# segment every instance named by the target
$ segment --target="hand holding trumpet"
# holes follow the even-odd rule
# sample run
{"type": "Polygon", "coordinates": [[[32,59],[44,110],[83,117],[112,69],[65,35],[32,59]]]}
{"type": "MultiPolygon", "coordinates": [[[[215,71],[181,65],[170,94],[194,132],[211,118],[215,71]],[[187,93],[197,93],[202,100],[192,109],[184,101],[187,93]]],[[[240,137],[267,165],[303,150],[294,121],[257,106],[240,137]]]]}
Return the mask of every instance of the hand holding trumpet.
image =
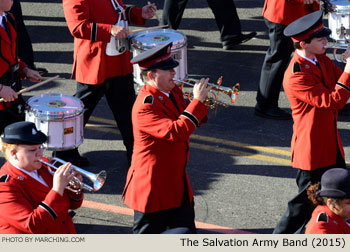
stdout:
{"type": "MultiPolygon", "coordinates": [[[[72,164],[68,162],[59,167],[55,172],[53,178],[53,185],[52,189],[58,193],[62,196],[64,192],[64,191],[74,177],[77,177],[81,182],[82,180],[82,176],[76,171],[72,168],[72,164]]],[[[72,189],[76,189],[78,188],[74,188],[72,189]]]]}
{"type": "Polygon", "coordinates": [[[212,87],[208,85],[209,79],[210,78],[203,79],[205,78],[203,78],[196,82],[193,88],[193,98],[196,99],[197,99],[203,103],[204,103],[208,95],[208,94],[212,87]]]}

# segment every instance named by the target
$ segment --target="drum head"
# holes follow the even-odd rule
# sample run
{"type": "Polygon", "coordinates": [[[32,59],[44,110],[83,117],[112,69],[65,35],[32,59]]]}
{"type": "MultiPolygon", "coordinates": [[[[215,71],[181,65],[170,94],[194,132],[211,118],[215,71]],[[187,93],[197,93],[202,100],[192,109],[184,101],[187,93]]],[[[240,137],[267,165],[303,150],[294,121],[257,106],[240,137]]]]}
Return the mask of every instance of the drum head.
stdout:
{"type": "Polygon", "coordinates": [[[173,44],[171,50],[173,51],[177,49],[181,48],[186,45],[187,40],[185,35],[181,32],[170,29],[155,29],[157,30],[153,30],[140,32],[133,34],[133,35],[131,39],[133,46],[141,50],[148,49],[150,49],[158,45],[162,44],[166,44],[172,42],[173,44]]]}
{"type": "Polygon", "coordinates": [[[63,94],[42,94],[31,97],[27,102],[28,106],[27,112],[32,112],[37,119],[44,120],[61,120],[70,118],[75,117],[79,115],[83,112],[83,104],[81,100],[75,97],[63,94]]]}

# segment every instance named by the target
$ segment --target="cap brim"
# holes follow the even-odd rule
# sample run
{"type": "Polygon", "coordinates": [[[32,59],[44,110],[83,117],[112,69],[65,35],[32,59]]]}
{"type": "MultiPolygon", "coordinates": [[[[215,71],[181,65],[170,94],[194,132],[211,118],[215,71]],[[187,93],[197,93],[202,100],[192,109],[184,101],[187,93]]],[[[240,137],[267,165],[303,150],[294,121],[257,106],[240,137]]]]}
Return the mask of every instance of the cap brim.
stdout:
{"type": "Polygon", "coordinates": [[[323,29],[319,30],[311,35],[310,38],[310,39],[315,38],[327,37],[331,34],[331,30],[329,28],[325,27],[323,29]]]}
{"type": "Polygon", "coordinates": [[[349,195],[344,192],[340,190],[334,189],[321,189],[321,190],[316,192],[316,195],[322,197],[339,198],[350,198],[350,195],[349,195]]]}
{"type": "Polygon", "coordinates": [[[156,69],[167,70],[172,69],[178,66],[179,64],[180,63],[172,58],[169,58],[169,59],[155,64],[150,67],[149,69],[156,69]]]}
{"type": "Polygon", "coordinates": [[[33,145],[42,144],[47,141],[47,136],[43,133],[40,131],[39,130],[35,136],[28,137],[25,141],[17,136],[13,136],[9,135],[1,138],[2,142],[4,142],[10,144],[20,144],[33,145]]]}

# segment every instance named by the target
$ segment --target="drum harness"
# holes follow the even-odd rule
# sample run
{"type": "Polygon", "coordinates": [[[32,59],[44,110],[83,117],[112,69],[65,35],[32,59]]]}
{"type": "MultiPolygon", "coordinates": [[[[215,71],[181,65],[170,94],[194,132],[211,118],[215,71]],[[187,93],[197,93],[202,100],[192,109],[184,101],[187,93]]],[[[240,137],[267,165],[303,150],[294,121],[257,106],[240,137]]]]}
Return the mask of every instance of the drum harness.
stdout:
{"type": "MultiPolygon", "coordinates": [[[[18,57],[18,42],[17,37],[15,42],[16,44],[16,55],[15,60],[16,58],[16,62],[13,66],[11,63],[8,59],[6,59],[2,52],[1,43],[1,35],[0,37],[0,58],[1,58],[9,65],[9,69],[0,77],[0,84],[7,86],[9,86],[15,90],[16,92],[20,90],[21,88],[18,57]]],[[[24,108],[25,102],[22,97],[23,96],[19,96],[18,99],[18,114],[14,114],[9,108],[6,103],[7,102],[3,102],[2,104],[7,111],[12,115],[16,117],[22,117],[20,116],[24,114],[24,108]]],[[[12,17],[9,13],[6,13],[6,17],[7,19],[11,24],[17,33],[17,26],[14,19],[12,17]]]]}

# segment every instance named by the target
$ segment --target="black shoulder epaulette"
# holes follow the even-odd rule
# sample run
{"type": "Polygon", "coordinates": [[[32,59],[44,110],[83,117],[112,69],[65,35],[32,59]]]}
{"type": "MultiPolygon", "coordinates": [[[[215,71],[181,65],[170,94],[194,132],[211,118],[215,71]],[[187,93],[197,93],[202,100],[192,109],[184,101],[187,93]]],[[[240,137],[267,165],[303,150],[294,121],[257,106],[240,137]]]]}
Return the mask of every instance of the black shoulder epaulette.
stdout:
{"type": "Polygon", "coordinates": [[[297,62],[295,62],[293,66],[293,73],[299,72],[303,72],[301,70],[301,67],[299,63],[297,62]]]}
{"type": "Polygon", "coordinates": [[[154,99],[152,95],[149,95],[145,97],[143,103],[143,104],[148,103],[153,104],[154,99]]]}
{"type": "Polygon", "coordinates": [[[0,177],[0,182],[7,182],[7,181],[9,177],[9,175],[5,174],[0,177]]]}
{"type": "Polygon", "coordinates": [[[328,215],[324,212],[323,212],[319,213],[319,214],[316,221],[318,222],[323,221],[328,223],[328,215]]]}

